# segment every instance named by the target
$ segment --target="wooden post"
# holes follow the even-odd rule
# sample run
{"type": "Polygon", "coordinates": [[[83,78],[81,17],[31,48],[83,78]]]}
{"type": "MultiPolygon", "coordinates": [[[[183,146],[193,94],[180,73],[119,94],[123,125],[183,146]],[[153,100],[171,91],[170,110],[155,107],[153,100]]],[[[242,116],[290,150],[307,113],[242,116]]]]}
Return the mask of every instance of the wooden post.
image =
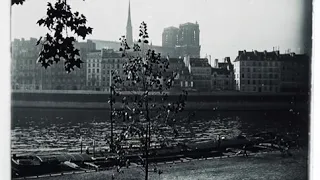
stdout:
{"type": "Polygon", "coordinates": [[[95,157],[95,140],[93,140],[93,157],[95,157]]]}
{"type": "Polygon", "coordinates": [[[83,152],[83,147],[82,138],[81,136],[80,143],[80,151],[82,155],[83,152]]]}

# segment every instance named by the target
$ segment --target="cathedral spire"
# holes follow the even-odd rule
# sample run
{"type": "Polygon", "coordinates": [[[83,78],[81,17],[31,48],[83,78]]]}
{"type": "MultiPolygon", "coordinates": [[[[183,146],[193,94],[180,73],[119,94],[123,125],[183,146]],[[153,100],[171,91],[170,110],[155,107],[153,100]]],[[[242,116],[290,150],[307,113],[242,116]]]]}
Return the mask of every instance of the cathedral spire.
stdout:
{"type": "Polygon", "coordinates": [[[133,45],[132,29],[131,18],[131,13],[130,0],[129,1],[128,16],[127,23],[126,32],[126,36],[127,42],[129,46],[132,45],[133,45]]]}
{"type": "Polygon", "coordinates": [[[128,13],[127,26],[127,27],[131,27],[131,11],[130,4],[130,0],[129,0],[129,4],[128,13]]]}

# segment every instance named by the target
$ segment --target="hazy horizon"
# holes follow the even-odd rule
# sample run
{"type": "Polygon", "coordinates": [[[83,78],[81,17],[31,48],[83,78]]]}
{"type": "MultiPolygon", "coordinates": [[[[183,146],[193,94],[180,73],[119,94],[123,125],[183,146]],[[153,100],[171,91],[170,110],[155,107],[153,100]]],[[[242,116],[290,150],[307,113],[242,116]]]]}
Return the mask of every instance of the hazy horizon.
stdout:
{"type": "MultiPolygon", "coordinates": [[[[214,58],[222,58],[228,56],[234,59],[239,50],[271,50],[275,47],[279,47],[281,52],[291,48],[291,52],[301,53],[305,52],[306,42],[306,34],[310,27],[306,27],[308,23],[307,19],[309,14],[305,12],[307,2],[303,0],[226,0],[222,1],[218,0],[175,0],[171,1],[167,0],[131,0],[131,14],[133,30],[133,37],[137,40],[138,28],[142,20],[147,23],[151,42],[155,45],[162,45],[162,32],[165,27],[174,26],[178,27],[180,24],[188,22],[198,22],[200,27],[200,34],[201,56],[210,55],[214,58]]],[[[93,34],[85,39],[92,39],[118,41],[119,37],[125,34],[126,25],[128,13],[128,6],[129,0],[108,0],[82,1],[68,0],[72,8],[84,14],[87,18],[89,26],[93,27],[93,34]]],[[[41,0],[27,0],[23,6],[12,5],[12,33],[11,39],[20,38],[28,39],[32,37],[38,38],[46,33],[47,29],[37,25],[36,22],[45,15],[47,1],[41,0]]],[[[83,41],[81,37],[77,40],[83,41]]]]}

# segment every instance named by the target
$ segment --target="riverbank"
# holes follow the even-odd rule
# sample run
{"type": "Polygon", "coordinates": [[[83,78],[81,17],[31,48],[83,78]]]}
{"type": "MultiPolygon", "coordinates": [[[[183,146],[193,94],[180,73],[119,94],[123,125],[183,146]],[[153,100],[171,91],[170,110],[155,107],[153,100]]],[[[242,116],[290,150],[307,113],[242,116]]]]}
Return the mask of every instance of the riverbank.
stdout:
{"type": "MultiPolygon", "coordinates": [[[[186,110],[213,110],[234,111],[238,110],[240,111],[244,110],[246,111],[251,110],[255,111],[256,110],[276,110],[305,109],[309,107],[305,103],[277,102],[210,102],[202,101],[204,102],[198,101],[200,102],[186,102],[186,110]]],[[[110,109],[110,105],[106,102],[66,102],[44,101],[11,101],[11,108],[51,108],[60,109],[58,108],[69,109],[110,109]]],[[[123,104],[121,103],[116,103],[113,105],[117,108],[121,108],[123,104]]]]}
{"type": "MultiPolygon", "coordinates": [[[[294,150],[292,157],[283,158],[279,152],[275,152],[251,154],[248,158],[242,157],[221,158],[205,160],[195,160],[186,162],[152,165],[151,168],[155,167],[163,172],[160,176],[157,172],[150,172],[149,179],[178,180],[210,179],[229,180],[257,179],[262,180],[308,180],[308,150],[294,150]]],[[[91,179],[100,180],[111,179],[112,174],[115,174],[115,179],[120,180],[137,180],[144,179],[144,174],[141,167],[132,166],[129,168],[124,168],[122,173],[117,173],[115,169],[105,171],[76,174],[66,174],[62,176],[48,177],[40,177],[37,179],[56,180],[60,179],[71,180],[78,180],[91,179]]]]}

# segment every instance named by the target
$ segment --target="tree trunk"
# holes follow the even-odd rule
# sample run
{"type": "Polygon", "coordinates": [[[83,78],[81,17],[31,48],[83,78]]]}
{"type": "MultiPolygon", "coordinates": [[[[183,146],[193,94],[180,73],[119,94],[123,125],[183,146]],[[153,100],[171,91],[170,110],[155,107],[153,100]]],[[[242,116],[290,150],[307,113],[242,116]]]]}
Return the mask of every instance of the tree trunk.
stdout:
{"type": "Polygon", "coordinates": [[[148,98],[148,94],[146,100],[145,104],[146,114],[147,124],[148,122],[147,127],[146,137],[145,150],[146,159],[145,162],[145,180],[148,180],[148,167],[149,161],[148,163],[149,154],[150,138],[150,120],[149,115],[148,98]]]}

